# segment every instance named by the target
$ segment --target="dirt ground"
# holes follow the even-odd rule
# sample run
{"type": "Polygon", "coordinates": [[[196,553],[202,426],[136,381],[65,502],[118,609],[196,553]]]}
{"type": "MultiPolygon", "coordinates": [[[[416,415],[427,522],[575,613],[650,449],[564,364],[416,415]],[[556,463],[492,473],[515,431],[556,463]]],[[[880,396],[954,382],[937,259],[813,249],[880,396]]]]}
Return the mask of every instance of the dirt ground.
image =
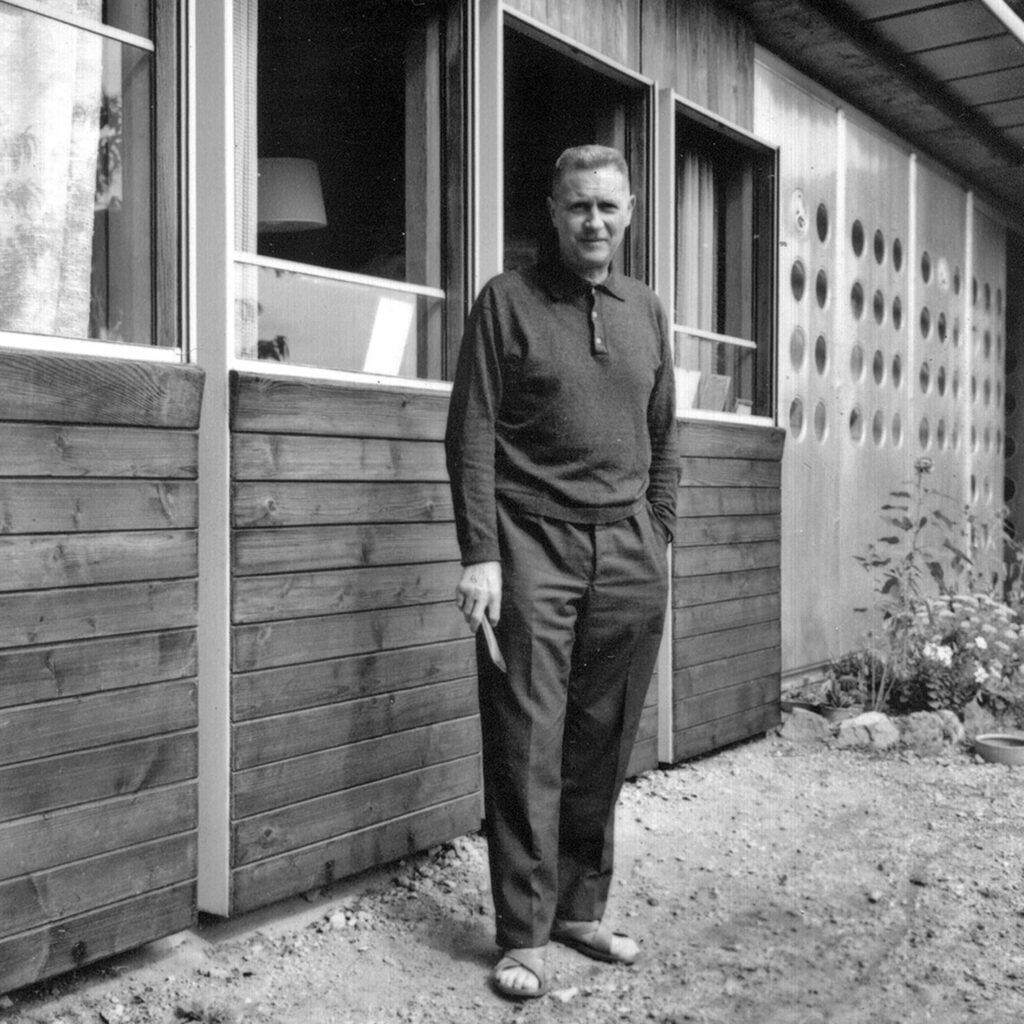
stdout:
{"type": "Polygon", "coordinates": [[[641,941],[642,958],[633,968],[603,966],[561,947],[551,947],[552,995],[516,1005],[491,993],[486,974],[495,957],[483,838],[473,835],[323,893],[291,901],[239,921],[211,923],[99,965],[0,999],[1,1024],[152,1024],[175,1021],[251,1024],[476,1024],[480,1022],[656,1022],[660,1024],[895,1024],[1024,1021],[1024,770],[984,764],[962,750],[935,757],[796,746],[775,734],[626,784],[619,815],[619,861],[609,920],[641,941]]]}

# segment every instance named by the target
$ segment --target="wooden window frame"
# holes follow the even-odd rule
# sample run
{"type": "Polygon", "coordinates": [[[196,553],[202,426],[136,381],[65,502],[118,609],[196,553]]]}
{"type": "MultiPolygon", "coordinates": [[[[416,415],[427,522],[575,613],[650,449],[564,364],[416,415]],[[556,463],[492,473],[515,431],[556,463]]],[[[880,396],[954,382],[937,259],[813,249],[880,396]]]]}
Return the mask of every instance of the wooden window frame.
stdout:
{"type": "Polygon", "coordinates": [[[134,47],[152,54],[151,100],[153,107],[151,138],[152,166],[150,216],[153,233],[152,250],[151,343],[101,341],[94,339],[19,332],[0,331],[0,346],[47,352],[58,352],[107,358],[138,359],[165,362],[182,362],[187,352],[184,344],[186,260],[184,241],[184,209],[185,183],[183,147],[184,129],[180,122],[185,84],[182,62],[186,4],[179,0],[150,0],[151,36],[139,36],[101,22],[57,11],[36,0],[4,0],[5,5],[112,41],[134,47]]]}
{"type": "Polygon", "coordinates": [[[676,335],[693,335],[707,341],[756,351],[753,385],[753,409],[751,415],[681,406],[678,414],[688,418],[738,422],[768,426],[775,426],[776,278],[775,272],[778,207],[777,187],[778,148],[667,89],[659,94],[658,125],[657,198],[660,209],[670,214],[659,219],[657,243],[657,287],[676,335]],[[750,296],[748,310],[753,340],[679,324],[676,312],[676,288],[678,212],[677,173],[679,157],[679,133],[676,128],[681,118],[700,126],[701,130],[719,135],[732,146],[750,153],[752,161],[764,162],[762,172],[751,175],[752,221],[749,226],[751,249],[749,253],[750,296]]]}

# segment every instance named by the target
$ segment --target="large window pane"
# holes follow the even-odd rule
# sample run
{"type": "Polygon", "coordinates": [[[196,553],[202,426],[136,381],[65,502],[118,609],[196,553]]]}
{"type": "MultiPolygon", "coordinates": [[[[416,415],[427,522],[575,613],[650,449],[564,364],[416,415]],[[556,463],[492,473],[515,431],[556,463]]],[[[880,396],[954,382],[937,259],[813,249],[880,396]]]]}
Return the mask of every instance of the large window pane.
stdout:
{"type": "Polygon", "coordinates": [[[280,268],[240,263],[236,265],[236,293],[242,314],[253,320],[253,330],[245,333],[256,338],[256,347],[241,351],[240,356],[379,375],[418,378],[439,376],[439,368],[433,361],[438,354],[429,342],[438,330],[443,310],[443,293],[426,295],[367,282],[280,268]]]}
{"type": "Polygon", "coordinates": [[[78,0],[37,0],[40,5],[53,11],[55,15],[70,15],[98,22],[137,35],[147,37],[151,36],[150,0],[105,0],[93,3],[83,3],[78,0]]]}
{"type": "MultiPolygon", "coordinates": [[[[261,257],[365,277],[362,287],[314,275],[319,292],[330,295],[331,308],[344,317],[346,300],[376,288],[383,299],[388,298],[387,280],[408,283],[430,290],[432,307],[445,292],[457,261],[445,259],[445,243],[456,236],[447,218],[445,199],[460,181],[461,156],[448,144],[459,139],[445,114],[454,106],[447,77],[457,38],[450,32],[447,2],[385,3],[356,0],[342,4],[325,4],[316,0],[236,0],[236,248],[261,257]]],[[[414,318],[416,338],[396,372],[413,376],[441,376],[446,318],[440,314],[414,318]]],[[[323,322],[324,336],[315,343],[285,334],[289,360],[304,365],[360,369],[363,362],[345,342],[339,356],[336,327],[323,322]]],[[[304,322],[309,285],[300,273],[278,271],[277,283],[294,289],[294,316],[287,313],[288,292],[275,289],[276,314],[285,325],[304,322]]],[[[266,340],[267,311],[255,322],[241,305],[253,295],[250,287],[239,292],[237,354],[248,358],[266,340]]],[[[259,285],[260,299],[266,309],[264,284],[259,285]]]]}
{"type": "MultiPolygon", "coordinates": [[[[152,53],[0,2],[0,331],[153,344],[153,276],[152,53]]],[[[103,14],[98,0],[90,6],[79,3],[75,11],[103,14]]]]}

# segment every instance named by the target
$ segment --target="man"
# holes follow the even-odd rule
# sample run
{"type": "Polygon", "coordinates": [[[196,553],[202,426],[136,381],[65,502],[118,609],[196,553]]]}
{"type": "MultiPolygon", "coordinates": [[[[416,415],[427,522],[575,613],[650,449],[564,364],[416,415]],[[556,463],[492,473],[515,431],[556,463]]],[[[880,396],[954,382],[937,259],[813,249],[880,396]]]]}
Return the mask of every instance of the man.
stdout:
{"type": "Polygon", "coordinates": [[[612,874],[614,813],[659,646],[667,592],[666,545],[671,538],[678,480],[672,357],[666,317],[654,293],[611,267],[635,208],[625,161],[615,149],[588,145],[563,152],[556,165],[548,207],[557,239],[557,254],[528,270],[502,273],[484,287],[467,322],[452,394],[446,446],[463,568],[455,599],[477,637],[485,806],[497,942],[503,953],[491,977],[498,992],[515,999],[540,996],[548,989],[544,953],[550,938],[608,962],[633,963],[639,947],[602,923],[612,874]],[[493,627],[507,670],[499,670],[481,637],[484,617],[493,627]]]}

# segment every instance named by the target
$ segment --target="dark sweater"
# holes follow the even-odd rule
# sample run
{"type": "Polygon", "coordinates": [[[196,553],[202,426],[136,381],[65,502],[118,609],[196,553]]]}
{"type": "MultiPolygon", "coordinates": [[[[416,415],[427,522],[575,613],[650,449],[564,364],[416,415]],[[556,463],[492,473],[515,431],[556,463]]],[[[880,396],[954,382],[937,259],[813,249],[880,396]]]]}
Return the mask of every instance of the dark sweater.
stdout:
{"type": "Polygon", "coordinates": [[[499,274],[483,288],[466,323],[453,389],[445,439],[462,564],[499,560],[495,507],[496,496],[518,511],[578,523],[609,523],[634,515],[648,501],[667,538],[672,536],[678,480],[673,364],[668,326],[660,301],[646,285],[612,271],[605,282],[595,287],[557,264],[499,274]]]}

